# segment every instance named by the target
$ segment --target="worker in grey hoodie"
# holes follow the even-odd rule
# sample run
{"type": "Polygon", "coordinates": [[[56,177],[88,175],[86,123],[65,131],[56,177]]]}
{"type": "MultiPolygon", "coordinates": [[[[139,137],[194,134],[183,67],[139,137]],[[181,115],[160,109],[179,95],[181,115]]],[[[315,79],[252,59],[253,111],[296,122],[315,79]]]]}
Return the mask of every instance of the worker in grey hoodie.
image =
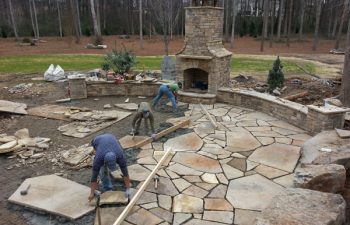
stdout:
{"type": "Polygon", "coordinates": [[[148,122],[149,122],[151,126],[152,136],[153,137],[155,132],[154,125],[154,118],[153,113],[151,109],[150,104],[146,102],[141,102],[139,106],[135,116],[132,122],[132,134],[135,135],[139,134],[139,129],[143,118],[144,120],[145,129],[146,135],[149,131],[149,127],[148,122]]]}

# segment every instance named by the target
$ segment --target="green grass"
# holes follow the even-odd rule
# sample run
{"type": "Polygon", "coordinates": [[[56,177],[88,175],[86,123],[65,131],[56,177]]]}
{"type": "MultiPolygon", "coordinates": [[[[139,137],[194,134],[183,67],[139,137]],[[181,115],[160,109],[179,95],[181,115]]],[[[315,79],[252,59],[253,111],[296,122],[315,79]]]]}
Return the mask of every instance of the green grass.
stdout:
{"type": "MultiPolygon", "coordinates": [[[[23,73],[23,74],[34,73],[43,73],[48,68],[50,64],[58,64],[66,71],[85,71],[101,67],[103,60],[103,55],[32,55],[30,56],[18,56],[0,57],[0,74],[23,73]]],[[[234,74],[243,73],[249,75],[249,73],[256,74],[268,74],[268,72],[272,67],[274,60],[272,59],[263,59],[247,56],[234,56],[231,65],[231,70],[234,74]]],[[[308,71],[312,73],[315,71],[315,65],[312,63],[288,59],[281,59],[286,74],[294,74],[303,73],[303,71],[295,65],[298,64],[308,71]]],[[[160,63],[162,59],[162,56],[146,56],[144,57],[137,57],[138,64],[134,68],[134,70],[160,70],[160,63]]]]}

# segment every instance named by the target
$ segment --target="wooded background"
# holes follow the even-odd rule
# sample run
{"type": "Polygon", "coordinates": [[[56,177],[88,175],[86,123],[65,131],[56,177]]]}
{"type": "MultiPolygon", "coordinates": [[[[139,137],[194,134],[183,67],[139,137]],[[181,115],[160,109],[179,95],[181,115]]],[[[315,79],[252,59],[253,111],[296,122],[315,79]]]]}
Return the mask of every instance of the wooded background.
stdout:
{"type": "MultiPolygon", "coordinates": [[[[184,8],[191,5],[191,0],[0,0],[0,36],[4,38],[9,37],[31,37],[39,38],[43,36],[66,36],[75,35],[77,42],[82,35],[86,36],[95,35],[98,43],[102,41],[97,39],[102,35],[140,35],[141,41],[143,36],[164,35],[166,41],[174,35],[184,35],[185,12],[184,8]]],[[[313,46],[316,50],[319,37],[331,39],[335,39],[335,48],[340,47],[342,35],[346,33],[350,26],[349,11],[349,0],[219,0],[219,6],[224,8],[224,40],[233,42],[235,35],[257,37],[263,35],[261,50],[264,46],[263,40],[269,37],[271,45],[273,41],[286,41],[288,46],[290,38],[304,39],[304,35],[314,36],[313,46]]]]}

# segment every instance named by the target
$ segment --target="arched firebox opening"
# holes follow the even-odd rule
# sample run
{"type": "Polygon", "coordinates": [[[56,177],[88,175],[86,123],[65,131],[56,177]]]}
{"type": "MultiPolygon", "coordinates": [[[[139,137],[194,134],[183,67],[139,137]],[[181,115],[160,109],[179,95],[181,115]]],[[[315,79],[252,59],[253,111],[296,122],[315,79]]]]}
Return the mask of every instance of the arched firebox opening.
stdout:
{"type": "Polygon", "coordinates": [[[205,71],[201,69],[196,68],[192,68],[184,70],[184,81],[183,85],[184,91],[186,91],[204,93],[208,92],[208,73],[205,71]]]}

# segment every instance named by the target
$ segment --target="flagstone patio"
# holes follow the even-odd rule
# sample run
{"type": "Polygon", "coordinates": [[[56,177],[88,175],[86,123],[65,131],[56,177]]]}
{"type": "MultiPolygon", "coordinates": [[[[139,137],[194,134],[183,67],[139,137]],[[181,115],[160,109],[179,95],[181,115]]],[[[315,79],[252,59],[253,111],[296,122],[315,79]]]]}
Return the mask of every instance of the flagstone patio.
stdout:
{"type": "Polygon", "coordinates": [[[138,165],[129,166],[130,175],[133,180],[144,181],[159,158],[160,152],[170,147],[175,151],[170,162],[158,172],[160,179],[156,190],[152,182],[137,203],[137,209],[127,217],[126,222],[133,224],[224,224],[251,225],[254,220],[276,194],[284,192],[285,188],[291,185],[291,175],[297,166],[300,155],[300,145],[310,137],[306,132],[299,128],[260,112],[238,107],[222,104],[209,105],[205,107],[217,123],[218,127],[214,129],[206,116],[200,109],[199,105],[190,104],[186,116],[192,117],[192,123],[189,127],[193,132],[167,140],[164,144],[157,142],[152,145],[150,149],[143,149],[138,156],[138,165]]]}

